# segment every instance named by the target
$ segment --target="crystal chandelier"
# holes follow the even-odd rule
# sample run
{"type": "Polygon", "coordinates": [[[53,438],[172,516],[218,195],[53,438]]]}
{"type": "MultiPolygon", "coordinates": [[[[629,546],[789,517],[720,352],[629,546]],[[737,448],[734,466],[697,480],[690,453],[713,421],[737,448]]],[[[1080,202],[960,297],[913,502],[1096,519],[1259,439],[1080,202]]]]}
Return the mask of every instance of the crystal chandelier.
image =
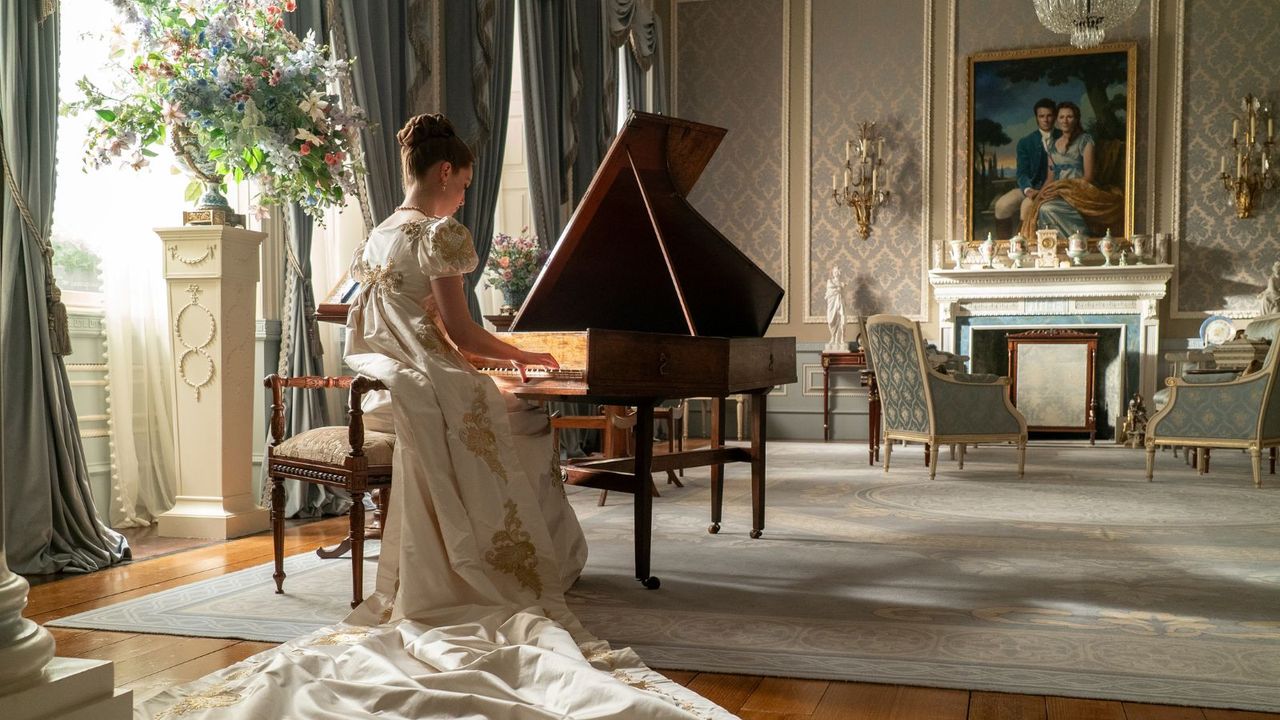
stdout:
{"type": "Polygon", "coordinates": [[[1052,31],[1070,35],[1070,44],[1078,48],[1095,47],[1103,41],[1106,30],[1112,29],[1133,15],[1141,0],[1032,0],[1040,23],[1052,31]]]}

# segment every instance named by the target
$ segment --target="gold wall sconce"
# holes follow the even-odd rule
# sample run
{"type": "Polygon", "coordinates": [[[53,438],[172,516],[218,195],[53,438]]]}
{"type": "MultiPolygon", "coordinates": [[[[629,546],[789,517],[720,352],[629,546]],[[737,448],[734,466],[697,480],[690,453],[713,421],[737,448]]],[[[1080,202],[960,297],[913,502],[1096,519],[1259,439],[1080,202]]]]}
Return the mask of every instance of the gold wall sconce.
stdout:
{"type": "Polygon", "coordinates": [[[839,169],[833,175],[832,197],[837,207],[847,206],[853,209],[860,237],[864,240],[868,239],[874,222],[875,209],[889,201],[890,191],[882,189],[883,181],[881,170],[883,163],[883,137],[874,137],[875,122],[861,122],[859,126],[859,137],[856,144],[851,140],[846,141],[842,186],[839,169]],[[858,154],[856,166],[852,156],[855,146],[858,154]],[[856,183],[853,177],[856,169],[856,183]]]}
{"type": "Polygon", "coordinates": [[[1231,147],[1233,151],[1234,165],[1232,172],[1228,173],[1227,158],[1222,156],[1220,166],[1220,180],[1233,199],[1237,217],[1243,219],[1251,217],[1255,196],[1262,191],[1274,189],[1278,183],[1271,160],[1271,154],[1274,147],[1274,120],[1268,103],[1249,94],[1242,99],[1242,115],[1233,118],[1231,147]],[[1259,131],[1265,125],[1265,140],[1260,140],[1259,131]]]}

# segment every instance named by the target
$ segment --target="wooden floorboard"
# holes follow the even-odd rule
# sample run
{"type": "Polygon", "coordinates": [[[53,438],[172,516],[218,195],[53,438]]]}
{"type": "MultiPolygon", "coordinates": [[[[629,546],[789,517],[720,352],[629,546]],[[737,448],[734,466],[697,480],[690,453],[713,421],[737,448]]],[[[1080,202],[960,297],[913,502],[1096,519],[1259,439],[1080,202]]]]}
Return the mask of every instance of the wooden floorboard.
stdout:
{"type": "MultiPolygon", "coordinates": [[[[1181,707],[1110,701],[848,682],[805,680],[658,669],[663,674],[747,720],[1280,720],[1280,714],[1181,707]]],[[[270,535],[256,535],[91,573],[51,580],[31,588],[25,616],[42,622],[262,564],[273,558],[270,535]]],[[[49,627],[56,641],[58,656],[109,659],[115,662],[117,686],[133,690],[135,699],[144,699],[169,687],[191,681],[275,646],[271,643],[49,627]]],[[[286,554],[311,552],[319,545],[332,545],[347,535],[347,518],[336,518],[286,528],[286,554]]]]}

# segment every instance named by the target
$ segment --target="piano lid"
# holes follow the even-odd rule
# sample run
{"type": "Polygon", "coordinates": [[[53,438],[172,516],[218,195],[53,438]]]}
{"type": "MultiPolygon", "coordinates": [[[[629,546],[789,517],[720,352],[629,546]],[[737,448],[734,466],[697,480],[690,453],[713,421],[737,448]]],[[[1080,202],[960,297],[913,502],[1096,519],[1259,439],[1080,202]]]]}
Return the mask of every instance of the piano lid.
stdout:
{"type": "Polygon", "coordinates": [[[512,325],[511,331],[569,331],[595,328],[724,337],[763,337],[784,295],[780,287],[686,202],[686,197],[725,134],[724,129],[679,119],[636,112],[615,139],[512,325]]]}

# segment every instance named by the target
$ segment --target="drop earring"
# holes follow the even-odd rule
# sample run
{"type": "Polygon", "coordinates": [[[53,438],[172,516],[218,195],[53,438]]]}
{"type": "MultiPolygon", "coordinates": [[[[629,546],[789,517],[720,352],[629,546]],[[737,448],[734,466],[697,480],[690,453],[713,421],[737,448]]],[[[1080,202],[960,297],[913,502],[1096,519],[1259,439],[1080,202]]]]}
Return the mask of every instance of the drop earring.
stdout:
{"type": "Polygon", "coordinates": [[[447,181],[442,181],[440,185],[442,191],[447,191],[447,181]]]}

